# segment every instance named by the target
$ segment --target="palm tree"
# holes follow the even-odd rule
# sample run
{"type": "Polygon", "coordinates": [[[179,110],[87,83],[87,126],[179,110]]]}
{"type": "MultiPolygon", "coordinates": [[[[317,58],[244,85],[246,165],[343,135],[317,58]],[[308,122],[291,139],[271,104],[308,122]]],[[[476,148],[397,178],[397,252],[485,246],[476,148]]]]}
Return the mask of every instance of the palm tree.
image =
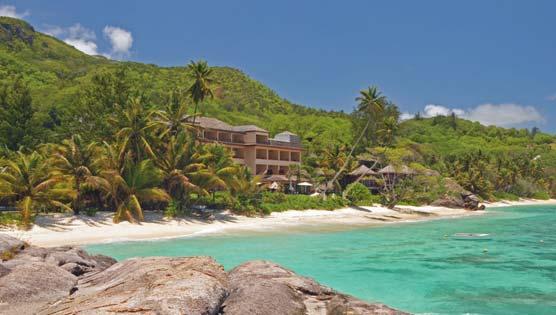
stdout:
{"type": "Polygon", "coordinates": [[[161,137],[174,136],[181,132],[188,132],[194,130],[192,119],[193,115],[187,115],[187,107],[185,103],[181,101],[181,99],[176,91],[173,91],[172,100],[167,105],[164,110],[156,111],[156,119],[159,129],[161,129],[161,137]]]}
{"type": "Polygon", "coordinates": [[[113,221],[117,223],[123,220],[127,220],[131,222],[144,221],[142,203],[147,202],[162,202],[170,200],[170,196],[162,189],[157,187],[161,184],[162,178],[162,174],[160,170],[155,167],[154,163],[150,160],[145,160],[135,163],[128,157],[124,164],[123,171],[113,170],[109,170],[103,171],[100,178],[97,178],[99,186],[105,193],[107,199],[111,201],[116,210],[113,221]]]}
{"type": "Polygon", "coordinates": [[[182,211],[189,191],[193,191],[202,194],[207,194],[207,192],[191,182],[186,172],[194,172],[194,169],[204,167],[204,165],[200,166],[191,159],[194,148],[194,142],[189,139],[185,133],[181,133],[176,136],[171,136],[168,140],[163,152],[159,154],[155,162],[161,172],[163,178],[162,183],[165,189],[176,203],[179,211],[182,211]]]}
{"type": "Polygon", "coordinates": [[[389,116],[384,118],[381,128],[377,130],[377,134],[381,140],[381,145],[386,147],[390,146],[394,142],[395,136],[398,130],[399,126],[397,118],[393,116],[389,116]]]}
{"type": "Polygon", "coordinates": [[[346,159],[346,162],[329,182],[328,186],[332,185],[345,170],[348,164],[347,161],[351,160],[354,152],[366,133],[373,120],[375,120],[383,114],[387,103],[386,97],[381,94],[376,87],[372,86],[365,90],[360,91],[360,96],[357,97],[358,104],[356,112],[360,114],[364,117],[366,117],[366,121],[365,125],[351,149],[346,159]]]}
{"type": "Polygon", "coordinates": [[[71,209],[61,201],[74,197],[74,190],[70,188],[65,188],[55,187],[59,184],[65,182],[66,178],[56,171],[52,169],[46,159],[36,151],[28,155],[18,151],[10,160],[6,159],[0,160],[0,199],[7,199],[16,201],[17,207],[21,213],[25,225],[29,225],[32,212],[37,212],[41,206],[51,206],[71,211],[71,209]]]}
{"type": "Polygon", "coordinates": [[[93,142],[88,144],[85,144],[80,135],[74,135],[69,139],[64,140],[61,145],[55,147],[54,149],[52,161],[54,166],[56,167],[73,182],[73,187],[77,193],[73,203],[73,208],[74,214],[79,214],[82,207],[83,187],[88,177],[92,175],[92,166],[98,150],[97,144],[93,142]]]}
{"type": "Polygon", "coordinates": [[[157,127],[157,123],[154,119],[155,111],[145,109],[139,98],[133,98],[123,112],[119,120],[115,122],[121,129],[117,132],[116,137],[121,144],[120,148],[121,150],[119,154],[121,160],[130,151],[133,161],[137,163],[147,157],[151,159],[155,157],[151,142],[154,134],[153,130],[157,127]]]}
{"type": "Polygon", "coordinates": [[[190,76],[194,79],[194,83],[188,88],[188,93],[192,99],[195,104],[193,119],[193,124],[195,124],[196,117],[199,103],[203,102],[206,98],[212,98],[214,95],[211,85],[214,81],[212,77],[212,69],[208,65],[206,61],[202,60],[195,62],[191,61],[187,67],[190,73],[190,76]]]}
{"type": "Polygon", "coordinates": [[[234,163],[231,152],[226,148],[217,144],[208,144],[199,148],[199,151],[193,155],[193,159],[197,163],[193,163],[186,168],[192,179],[196,184],[198,186],[213,193],[218,190],[224,190],[228,189],[230,184],[238,170],[238,165],[234,163]]]}
{"type": "Polygon", "coordinates": [[[240,209],[235,210],[248,211],[259,211],[260,195],[262,188],[260,184],[260,178],[257,176],[253,176],[249,168],[245,166],[239,166],[236,171],[235,174],[230,182],[229,187],[231,195],[237,199],[240,209]]]}

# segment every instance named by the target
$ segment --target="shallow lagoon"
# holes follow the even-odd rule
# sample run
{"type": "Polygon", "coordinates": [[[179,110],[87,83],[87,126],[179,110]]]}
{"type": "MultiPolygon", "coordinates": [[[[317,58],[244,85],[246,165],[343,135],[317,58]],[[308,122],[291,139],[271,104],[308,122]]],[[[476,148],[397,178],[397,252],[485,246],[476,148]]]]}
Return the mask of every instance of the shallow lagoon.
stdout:
{"type": "Polygon", "coordinates": [[[166,240],[101,244],[87,246],[87,250],[121,259],[139,256],[176,256],[209,255],[214,257],[228,269],[248,260],[265,259],[274,261],[336,289],[369,301],[379,301],[400,309],[416,313],[439,314],[556,314],[556,206],[522,206],[518,207],[489,209],[488,215],[425,222],[390,224],[386,226],[317,232],[314,226],[308,231],[299,230],[275,232],[241,233],[225,235],[212,235],[166,240]],[[453,240],[448,236],[458,232],[491,233],[494,239],[487,241],[453,240]]]}

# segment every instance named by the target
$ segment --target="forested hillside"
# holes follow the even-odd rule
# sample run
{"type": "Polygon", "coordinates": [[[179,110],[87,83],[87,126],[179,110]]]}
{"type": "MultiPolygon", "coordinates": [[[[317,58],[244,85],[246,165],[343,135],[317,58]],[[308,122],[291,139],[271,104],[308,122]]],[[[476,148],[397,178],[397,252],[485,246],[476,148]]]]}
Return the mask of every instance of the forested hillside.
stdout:
{"type": "Polygon", "coordinates": [[[132,221],[132,210],[140,213],[139,201],[151,206],[167,205],[170,212],[177,213],[194,203],[218,202],[216,197],[208,198],[209,192],[221,192],[220,202],[231,209],[250,212],[273,209],[333,208],[347,204],[366,204],[378,201],[393,207],[396,203],[427,204],[469,191],[485,199],[546,198],[556,195],[556,138],[537,129],[512,129],[488,126],[458,118],[454,115],[400,121],[400,109],[375,87],[354,87],[354,109],[352,113],[330,112],[291,103],[267,87],[238,70],[227,67],[211,67],[201,61],[182,67],[161,67],[154,65],[110,60],[100,56],[89,56],[53,37],[37,32],[27,22],[0,16],[0,163],[0,171],[10,173],[0,184],[0,197],[7,196],[3,202],[28,206],[27,220],[32,207],[20,201],[36,197],[34,209],[59,208],[71,202],[74,210],[104,208],[119,209],[118,220],[126,217],[132,221]],[[261,198],[257,181],[248,170],[234,163],[231,153],[219,146],[198,144],[190,123],[182,117],[192,114],[197,104],[201,114],[218,118],[232,124],[254,124],[267,129],[273,134],[286,129],[300,135],[304,143],[303,166],[291,169],[288,175],[310,181],[325,193],[335,192],[339,198],[322,200],[291,197],[289,202],[282,196],[270,195],[270,199],[261,198]],[[359,183],[366,173],[349,186],[351,172],[358,167],[360,161],[374,161],[383,166],[408,167],[417,174],[388,188],[384,179],[372,179],[382,186],[378,195],[370,196],[369,190],[359,183]],[[152,190],[142,198],[132,195],[115,198],[116,188],[128,193],[141,187],[115,187],[123,183],[130,185],[140,184],[152,190]],[[26,187],[28,174],[35,174],[37,187],[48,190],[49,198],[25,195],[36,188],[26,187]],[[41,185],[45,182],[59,181],[51,192],[49,185],[41,185]],[[191,88],[204,85],[203,93],[191,88]],[[137,178],[154,180],[139,183],[137,178]],[[67,189],[61,198],[60,189],[67,189]]]}
{"type": "MultiPolygon", "coordinates": [[[[151,107],[162,107],[167,103],[172,93],[183,91],[193,82],[185,66],[188,61],[186,51],[184,55],[184,67],[159,67],[155,65],[110,60],[100,56],[89,56],[55,38],[36,31],[27,22],[0,16],[0,83],[11,83],[19,77],[30,89],[35,113],[36,124],[45,125],[67,134],[74,133],[76,113],[84,109],[84,99],[97,92],[103,92],[106,99],[108,94],[129,94],[133,96],[141,96],[151,107]]],[[[208,101],[199,108],[203,113],[233,124],[255,124],[267,129],[272,133],[287,129],[304,137],[324,142],[347,142],[351,140],[351,124],[346,114],[327,112],[294,104],[282,98],[269,88],[248,76],[239,70],[227,67],[213,67],[216,97],[208,101]]],[[[187,98],[183,98],[183,102],[190,102],[187,98]]]]}

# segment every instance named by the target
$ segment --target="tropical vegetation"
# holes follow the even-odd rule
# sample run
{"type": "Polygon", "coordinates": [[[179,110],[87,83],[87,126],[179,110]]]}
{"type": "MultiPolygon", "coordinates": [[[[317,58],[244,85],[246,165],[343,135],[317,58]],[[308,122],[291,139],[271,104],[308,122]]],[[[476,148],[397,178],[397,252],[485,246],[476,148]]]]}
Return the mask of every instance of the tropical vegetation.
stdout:
{"type": "Polygon", "coordinates": [[[252,214],[293,209],[333,209],[349,205],[358,206],[379,202],[391,206],[401,203],[426,204],[464,189],[485,199],[548,198],[556,195],[556,138],[537,129],[512,129],[488,126],[450,116],[422,117],[419,113],[412,119],[401,122],[399,108],[373,85],[358,92],[352,113],[325,111],[293,104],[238,70],[225,67],[210,67],[206,61],[193,61],[185,67],[166,68],[131,62],[121,62],[84,54],[54,38],[36,31],[26,22],[0,16],[0,207],[19,209],[19,215],[0,216],[0,222],[13,222],[17,216],[26,225],[31,224],[34,215],[43,211],[64,211],[94,213],[98,210],[114,210],[114,221],[142,221],[146,210],[165,210],[168,215],[189,215],[198,204],[227,208],[237,212],[252,214]],[[256,124],[274,133],[288,129],[300,136],[304,147],[303,164],[290,169],[288,177],[309,180],[321,194],[313,196],[266,192],[249,169],[234,163],[230,150],[217,144],[202,144],[196,137],[195,118],[200,115],[212,116],[231,124],[256,124]],[[373,194],[361,183],[367,176],[350,177],[350,173],[360,165],[361,161],[371,161],[371,169],[391,165],[395,167],[407,166],[416,172],[390,186],[385,178],[375,178],[376,184],[382,187],[380,194],[373,194]]]}

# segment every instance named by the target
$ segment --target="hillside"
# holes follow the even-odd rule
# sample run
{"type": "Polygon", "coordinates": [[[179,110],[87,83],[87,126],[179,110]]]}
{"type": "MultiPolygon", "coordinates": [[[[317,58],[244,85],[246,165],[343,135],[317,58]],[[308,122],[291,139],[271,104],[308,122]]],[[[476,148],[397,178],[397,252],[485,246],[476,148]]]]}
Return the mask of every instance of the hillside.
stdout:
{"type": "MultiPolygon", "coordinates": [[[[123,69],[132,89],[146,95],[152,106],[162,106],[173,89],[183,89],[189,86],[191,82],[185,67],[159,67],[155,65],[132,62],[122,62],[107,59],[101,56],[89,56],[51,36],[35,31],[33,27],[24,21],[0,16],[0,81],[10,81],[17,76],[21,76],[31,88],[33,104],[43,116],[54,108],[57,112],[64,113],[76,110],[82,97],[81,93],[89,87],[94,76],[105,73],[113,73],[123,69]]],[[[351,124],[346,114],[319,110],[294,104],[282,98],[269,88],[248,76],[239,70],[227,67],[214,67],[216,98],[204,105],[202,109],[204,113],[232,124],[257,124],[273,133],[286,129],[299,134],[305,138],[318,138],[322,141],[333,142],[348,142],[351,138],[351,124]]],[[[184,63],[188,60],[185,54],[184,63]]]]}
{"type": "MultiPolygon", "coordinates": [[[[89,56],[55,38],[36,31],[28,23],[16,19],[0,17],[0,83],[11,84],[19,79],[30,87],[33,107],[36,111],[29,120],[23,112],[18,114],[24,129],[12,131],[28,135],[22,142],[34,145],[43,142],[56,142],[78,132],[94,140],[104,139],[111,134],[98,134],[98,130],[113,131],[102,110],[113,110],[113,104],[124,102],[131,96],[141,96],[145,106],[159,108],[171,102],[174,91],[183,91],[193,83],[185,67],[160,67],[155,65],[111,60],[100,56],[89,56]],[[88,115],[82,115],[85,108],[94,108],[88,115]],[[102,103],[95,112],[96,103],[102,103]]],[[[515,186],[516,177],[512,175],[511,185],[498,178],[504,174],[518,174],[529,181],[533,177],[532,192],[542,187],[556,195],[556,164],[555,137],[536,130],[499,128],[452,117],[438,117],[407,120],[399,124],[393,147],[388,150],[388,160],[436,170],[446,177],[455,177],[463,186],[487,196],[493,191],[510,191],[509,186],[515,186]],[[466,175],[477,172],[474,179],[466,175]]],[[[225,67],[213,67],[215,98],[201,105],[201,113],[234,124],[256,124],[274,133],[288,129],[303,138],[308,157],[305,162],[318,168],[326,164],[324,158],[334,156],[334,148],[345,148],[351,145],[354,133],[350,116],[343,113],[325,111],[294,104],[282,98],[269,88],[236,69],[225,67]]],[[[346,150],[341,149],[337,157],[340,165],[346,150]]],[[[185,102],[191,101],[182,97],[185,102]]]]}

